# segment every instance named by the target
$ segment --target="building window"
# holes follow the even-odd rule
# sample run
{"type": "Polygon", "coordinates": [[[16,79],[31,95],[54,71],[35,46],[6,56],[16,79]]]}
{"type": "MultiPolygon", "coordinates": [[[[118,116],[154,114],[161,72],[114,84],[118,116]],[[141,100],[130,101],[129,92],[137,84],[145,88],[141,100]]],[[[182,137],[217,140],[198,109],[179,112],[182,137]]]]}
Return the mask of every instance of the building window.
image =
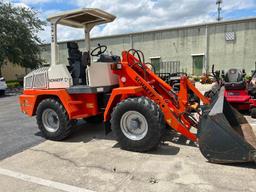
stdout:
{"type": "Polygon", "coordinates": [[[192,56],[193,60],[193,75],[200,76],[202,75],[203,67],[204,59],[204,55],[194,55],[196,56],[192,56]]]}
{"type": "Polygon", "coordinates": [[[155,72],[160,72],[160,59],[162,58],[158,57],[150,57],[151,64],[155,70],[155,72]]]}
{"type": "Polygon", "coordinates": [[[226,33],[225,34],[225,40],[228,41],[234,41],[235,39],[235,32],[228,32],[226,33]]]}

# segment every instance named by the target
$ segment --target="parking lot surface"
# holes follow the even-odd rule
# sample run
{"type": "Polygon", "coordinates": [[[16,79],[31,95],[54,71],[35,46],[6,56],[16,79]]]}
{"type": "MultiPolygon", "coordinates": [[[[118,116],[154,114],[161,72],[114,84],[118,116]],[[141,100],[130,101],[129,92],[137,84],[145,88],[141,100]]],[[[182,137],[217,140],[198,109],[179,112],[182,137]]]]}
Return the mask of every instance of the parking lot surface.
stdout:
{"type": "MultiPolygon", "coordinates": [[[[40,191],[66,191],[70,192],[77,191],[163,191],[188,191],[192,192],[205,191],[248,191],[254,192],[256,189],[256,165],[252,163],[229,165],[222,165],[209,163],[201,154],[197,146],[171,133],[168,134],[163,142],[156,151],[149,153],[138,153],[121,150],[111,134],[105,136],[102,124],[88,124],[84,121],[80,121],[73,136],[66,140],[61,142],[45,141],[41,138],[34,119],[28,118],[23,114],[19,112],[17,100],[16,96],[0,98],[0,154],[2,154],[2,159],[0,162],[0,191],[16,192],[17,191],[40,191]]],[[[256,121],[248,118],[255,129],[256,121]]]]}
{"type": "Polygon", "coordinates": [[[16,153],[24,150],[32,146],[36,145],[44,140],[41,136],[37,128],[36,123],[34,118],[28,118],[20,112],[18,102],[18,97],[14,95],[8,94],[8,95],[0,97],[0,160],[16,153]]]}

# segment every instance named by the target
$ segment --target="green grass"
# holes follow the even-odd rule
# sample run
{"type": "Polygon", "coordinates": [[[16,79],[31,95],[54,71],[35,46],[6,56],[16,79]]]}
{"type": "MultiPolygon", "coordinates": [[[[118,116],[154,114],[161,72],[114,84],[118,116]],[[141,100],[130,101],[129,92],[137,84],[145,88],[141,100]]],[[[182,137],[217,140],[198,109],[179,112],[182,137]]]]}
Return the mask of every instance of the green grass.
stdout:
{"type": "Polygon", "coordinates": [[[21,86],[19,82],[17,80],[13,80],[11,81],[7,81],[6,83],[8,88],[16,88],[21,86]]]}

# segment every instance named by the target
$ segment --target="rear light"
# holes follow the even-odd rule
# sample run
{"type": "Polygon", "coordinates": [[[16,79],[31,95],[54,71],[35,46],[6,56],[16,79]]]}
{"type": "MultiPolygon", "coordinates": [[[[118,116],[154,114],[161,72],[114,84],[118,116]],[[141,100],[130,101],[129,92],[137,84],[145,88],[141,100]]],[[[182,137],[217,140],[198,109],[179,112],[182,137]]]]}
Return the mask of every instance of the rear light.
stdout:
{"type": "Polygon", "coordinates": [[[122,68],[122,64],[118,63],[114,63],[116,64],[111,64],[111,69],[114,70],[121,70],[122,68]]]}
{"type": "Polygon", "coordinates": [[[5,81],[4,77],[0,77],[0,81],[5,81]]]}

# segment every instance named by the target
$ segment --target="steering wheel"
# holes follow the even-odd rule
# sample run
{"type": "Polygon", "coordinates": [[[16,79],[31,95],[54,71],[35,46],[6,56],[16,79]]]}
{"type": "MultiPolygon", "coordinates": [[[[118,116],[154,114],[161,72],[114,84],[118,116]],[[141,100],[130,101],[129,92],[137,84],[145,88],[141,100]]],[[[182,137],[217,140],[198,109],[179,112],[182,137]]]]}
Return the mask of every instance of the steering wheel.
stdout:
{"type": "Polygon", "coordinates": [[[106,45],[102,45],[98,44],[98,48],[97,46],[96,48],[92,50],[91,55],[92,56],[99,56],[104,53],[107,49],[107,46],[106,45]]]}

